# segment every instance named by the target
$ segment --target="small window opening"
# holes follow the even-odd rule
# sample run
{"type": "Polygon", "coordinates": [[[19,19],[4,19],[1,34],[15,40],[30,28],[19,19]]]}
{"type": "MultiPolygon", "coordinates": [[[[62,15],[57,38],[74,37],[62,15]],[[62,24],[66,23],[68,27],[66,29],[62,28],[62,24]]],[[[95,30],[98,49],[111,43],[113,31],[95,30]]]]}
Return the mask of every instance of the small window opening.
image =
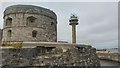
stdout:
{"type": "Polygon", "coordinates": [[[8,32],[7,36],[10,37],[11,37],[11,35],[12,31],[10,30],[8,30],[8,32]]]}
{"type": "Polygon", "coordinates": [[[32,16],[28,17],[27,16],[27,21],[26,25],[34,26],[35,24],[35,22],[36,18],[32,16]]]}
{"type": "Polygon", "coordinates": [[[33,20],[29,22],[35,22],[33,20]]]}
{"type": "Polygon", "coordinates": [[[51,25],[53,25],[53,22],[51,22],[51,25]]]}
{"type": "Polygon", "coordinates": [[[36,18],[32,16],[31,16],[27,18],[27,21],[30,22],[35,22],[35,20],[36,18]]]}
{"type": "Polygon", "coordinates": [[[6,26],[11,26],[12,24],[12,18],[7,18],[6,22],[6,26]]]}
{"type": "Polygon", "coordinates": [[[32,37],[36,37],[37,35],[37,31],[33,30],[35,31],[32,31],[32,37]]]}

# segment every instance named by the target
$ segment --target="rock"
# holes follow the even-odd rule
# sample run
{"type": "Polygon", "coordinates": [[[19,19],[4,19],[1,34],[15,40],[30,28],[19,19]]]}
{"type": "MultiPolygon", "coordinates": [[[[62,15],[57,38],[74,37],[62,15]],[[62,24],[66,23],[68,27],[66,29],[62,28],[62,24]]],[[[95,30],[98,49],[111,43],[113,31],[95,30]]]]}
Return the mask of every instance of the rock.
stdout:
{"type": "Polygon", "coordinates": [[[77,67],[86,66],[92,66],[99,67],[100,65],[98,58],[95,52],[92,52],[96,50],[94,49],[88,49],[84,47],[80,48],[69,48],[65,51],[67,52],[63,52],[63,49],[61,48],[54,48],[50,51],[52,52],[47,52],[46,49],[48,48],[44,47],[36,47],[36,50],[35,48],[31,49],[28,48],[24,49],[21,48],[18,52],[18,49],[16,52],[10,49],[2,50],[4,51],[2,57],[3,55],[3,65],[7,65],[10,66],[14,65],[19,66],[79,66],[77,67]],[[44,52],[41,52],[39,49],[43,50],[42,49],[42,48],[45,49],[44,52]],[[32,54],[34,53],[36,52],[36,54],[32,54]],[[25,54],[27,55],[24,55],[25,54]],[[9,57],[10,56],[12,57],[9,57]]]}

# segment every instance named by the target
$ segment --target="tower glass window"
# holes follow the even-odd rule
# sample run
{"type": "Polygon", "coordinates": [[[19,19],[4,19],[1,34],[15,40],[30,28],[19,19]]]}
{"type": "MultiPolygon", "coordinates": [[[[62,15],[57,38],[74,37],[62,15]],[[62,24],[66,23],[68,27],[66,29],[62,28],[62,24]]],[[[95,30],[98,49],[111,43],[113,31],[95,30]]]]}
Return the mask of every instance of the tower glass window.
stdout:
{"type": "Polygon", "coordinates": [[[32,37],[36,37],[37,35],[37,31],[33,30],[35,31],[32,31],[32,37]]]}
{"type": "Polygon", "coordinates": [[[12,24],[12,18],[7,18],[6,21],[6,26],[11,26],[12,24]]]}
{"type": "Polygon", "coordinates": [[[11,37],[11,35],[12,31],[10,30],[8,30],[7,36],[10,37],[11,37]]]}

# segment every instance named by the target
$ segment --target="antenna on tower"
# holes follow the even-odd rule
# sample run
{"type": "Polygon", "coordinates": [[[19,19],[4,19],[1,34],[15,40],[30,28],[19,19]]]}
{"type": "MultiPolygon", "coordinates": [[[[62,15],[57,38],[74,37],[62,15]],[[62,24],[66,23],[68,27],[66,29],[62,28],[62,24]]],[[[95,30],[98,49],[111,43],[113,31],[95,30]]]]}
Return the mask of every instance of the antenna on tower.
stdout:
{"type": "Polygon", "coordinates": [[[77,14],[73,13],[72,14],[71,12],[70,17],[73,17],[78,18],[77,14]]]}

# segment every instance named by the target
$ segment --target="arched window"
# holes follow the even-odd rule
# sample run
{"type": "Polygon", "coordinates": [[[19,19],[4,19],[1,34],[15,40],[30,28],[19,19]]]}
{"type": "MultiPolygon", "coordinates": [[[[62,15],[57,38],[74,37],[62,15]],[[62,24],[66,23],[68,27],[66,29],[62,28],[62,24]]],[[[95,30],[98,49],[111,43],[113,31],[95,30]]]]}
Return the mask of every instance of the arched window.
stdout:
{"type": "Polygon", "coordinates": [[[32,37],[36,37],[37,35],[37,31],[33,30],[35,31],[32,31],[32,37]]]}
{"type": "Polygon", "coordinates": [[[7,18],[6,21],[6,26],[11,26],[12,24],[12,18],[7,18]]]}
{"type": "Polygon", "coordinates": [[[11,35],[12,31],[10,30],[8,30],[7,36],[10,37],[11,37],[11,35]]]}
{"type": "Polygon", "coordinates": [[[32,26],[36,26],[35,20],[36,18],[32,16],[28,17],[27,16],[27,21],[26,25],[32,26]]]}

